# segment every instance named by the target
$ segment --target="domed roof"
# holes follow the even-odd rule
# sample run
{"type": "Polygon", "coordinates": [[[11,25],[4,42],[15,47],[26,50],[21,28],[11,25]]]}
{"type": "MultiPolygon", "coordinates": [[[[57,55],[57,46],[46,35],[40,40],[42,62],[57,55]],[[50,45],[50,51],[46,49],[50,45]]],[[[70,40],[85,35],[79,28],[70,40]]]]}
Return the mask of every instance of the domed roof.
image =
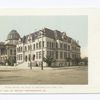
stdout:
{"type": "Polygon", "coordinates": [[[7,37],[7,40],[18,40],[20,37],[19,33],[15,30],[11,30],[7,37]]]}

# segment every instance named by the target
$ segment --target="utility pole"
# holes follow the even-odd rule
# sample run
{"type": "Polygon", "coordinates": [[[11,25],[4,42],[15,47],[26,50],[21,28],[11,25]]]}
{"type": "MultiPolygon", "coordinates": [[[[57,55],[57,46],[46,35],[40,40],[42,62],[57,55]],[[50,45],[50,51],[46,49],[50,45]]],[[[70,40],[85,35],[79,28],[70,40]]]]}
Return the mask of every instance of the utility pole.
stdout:
{"type": "Polygon", "coordinates": [[[29,47],[30,53],[29,57],[30,63],[29,65],[31,70],[32,70],[32,66],[31,57],[31,48],[32,50],[31,45],[31,36],[29,36],[29,43],[30,43],[29,47]]]}
{"type": "Polygon", "coordinates": [[[44,36],[43,31],[41,31],[41,35],[42,41],[42,59],[41,66],[41,70],[43,70],[43,34],[44,36]]]}

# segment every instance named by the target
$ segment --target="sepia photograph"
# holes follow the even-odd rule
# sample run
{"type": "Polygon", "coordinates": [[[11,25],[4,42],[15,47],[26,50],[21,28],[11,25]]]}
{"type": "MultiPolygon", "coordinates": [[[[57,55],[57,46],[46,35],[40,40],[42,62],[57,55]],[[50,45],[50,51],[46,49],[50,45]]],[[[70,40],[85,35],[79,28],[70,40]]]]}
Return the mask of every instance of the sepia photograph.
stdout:
{"type": "Polygon", "coordinates": [[[87,51],[88,45],[88,16],[86,15],[56,15],[43,16],[45,15],[41,16],[0,16],[0,85],[19,84],[23,85],[28,84],[32,85],[49,84],[56,84],[61,85],[59,84],[68,85],[88,85],[88,55],[87,51]]]}

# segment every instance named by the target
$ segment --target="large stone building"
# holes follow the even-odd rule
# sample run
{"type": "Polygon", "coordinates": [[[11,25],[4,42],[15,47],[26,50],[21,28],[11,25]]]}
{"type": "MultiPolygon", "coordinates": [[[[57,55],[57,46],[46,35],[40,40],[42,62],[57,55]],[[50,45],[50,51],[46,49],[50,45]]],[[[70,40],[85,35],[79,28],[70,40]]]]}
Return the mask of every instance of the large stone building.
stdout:
{"type": "Polygon", "coordinates": [[[16,30],[12,30],[8,35],[6,41],[4,42],[0,42],[0,64],[5,64],[3,65],[10,63],[8,64],[13,65],[16,61],[16,44],[17,44],[20,37],[20,36],[16,30]]]}
{"type": "Polygon", "coordinates": [[[41,66],[42,61],[43,62],[43,66],[47,66],[48,65],[44,62],[43,61],[44,56],[46,58],[47,56],[51,57],[56,60],[53,64],[52,62],[52,66],[67,66],[68,64],[72,65],[72,60],[69,59],[81,58],[80,57],[80,46],[77,41],[68,36],[67,36],[65,32],[61,32],[57,30],[52,30],[47,28],[43,28],[45,29],[40,30],[25,36],[19,39],[18,43],[16,47],[16,60],[18,65],[21,64],[25,64],[22,66],[26,65],[27,67],[30,63],[34,66],[36,65],[41,66]]]}

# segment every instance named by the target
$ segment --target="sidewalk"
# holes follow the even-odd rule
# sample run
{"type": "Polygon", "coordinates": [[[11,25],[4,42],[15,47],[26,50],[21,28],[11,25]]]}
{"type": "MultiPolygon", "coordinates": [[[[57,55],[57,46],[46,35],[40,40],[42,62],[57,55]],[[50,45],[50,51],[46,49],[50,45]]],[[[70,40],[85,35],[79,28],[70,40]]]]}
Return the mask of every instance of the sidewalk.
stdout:
{"type": "MultiPolygon", "coordinates": [[[[53,67],[55,68],[51,67],[44,67],[44,70],[58,70],[71,69],[78,69],[82,68],[80,69],[84,68],[88,68],[85,66],[68,66],[64,67],[53,67]]],[[[16,70],[25,69],[30,70],[30,67],[24,67],[10,66],[0,66],[0,70],[16,70]]],[[[32,70],[41,70],[41,67],[32,67],[32,70]]]]}

